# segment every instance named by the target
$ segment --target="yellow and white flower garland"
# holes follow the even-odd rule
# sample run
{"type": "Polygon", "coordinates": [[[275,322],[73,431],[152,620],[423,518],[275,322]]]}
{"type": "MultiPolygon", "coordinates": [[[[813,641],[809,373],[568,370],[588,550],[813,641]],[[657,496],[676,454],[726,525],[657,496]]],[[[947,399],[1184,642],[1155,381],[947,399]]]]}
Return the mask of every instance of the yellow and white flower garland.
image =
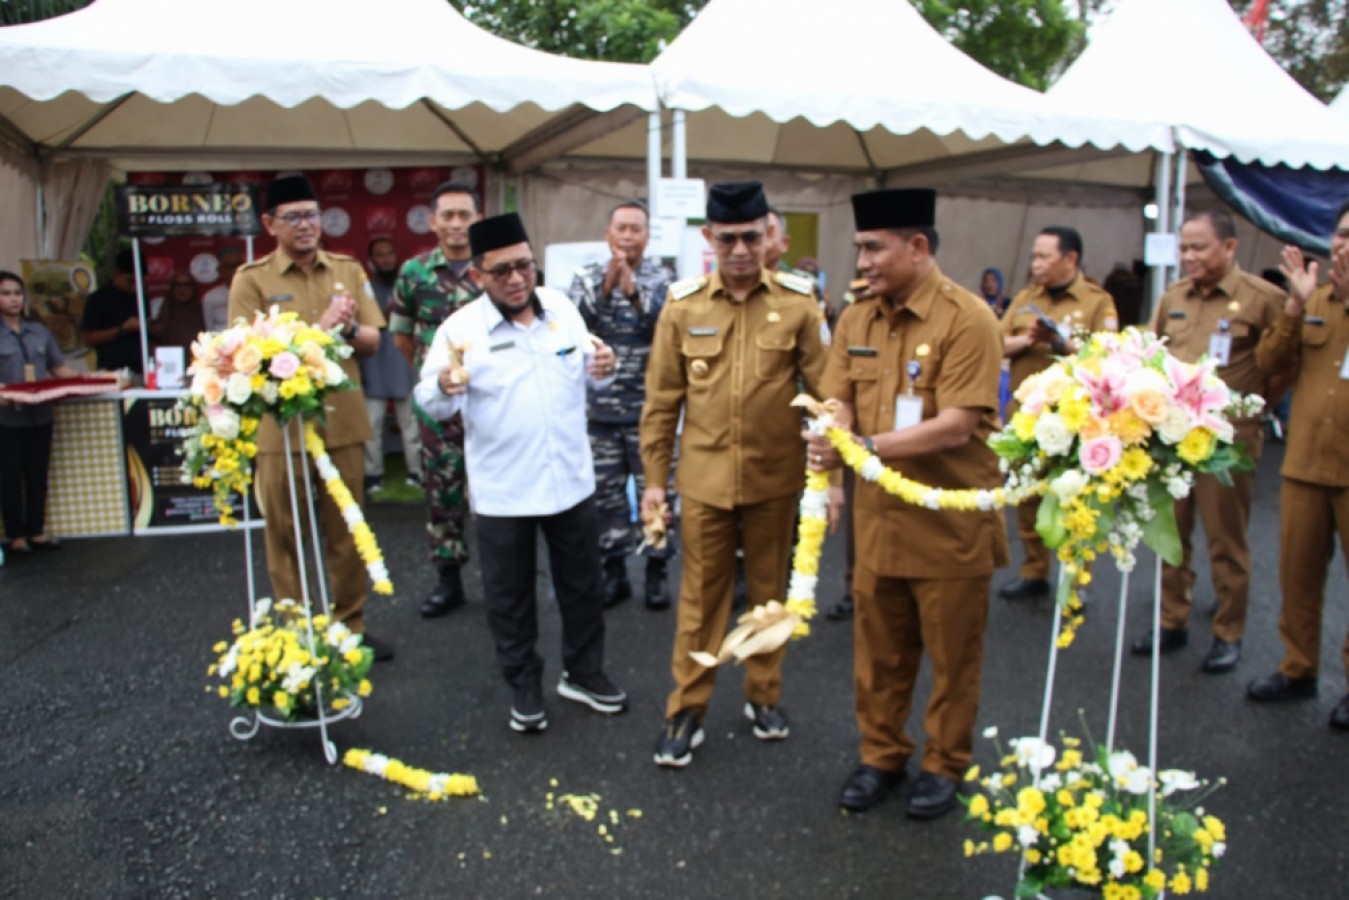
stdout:
{"type": "Polygon", "coordinates": [[[343,755],[343,762],[346,766],[381,778],[409,789],[429,801],[436,802],[452,797],[467,797],[479,795],[480,791],[476,778],[471,775],[452,773],[436,773],[410,766],[397,759],[373,752],[367,749],[351,748],[343,755]]]}
{"type": "Polygon", "coordinates": [[[827,473],[807,471],[805,487],[799,505],[798,541],[794,551],[792,568],[787,593],[786,609],[798,620],[792,635],[796,638],[807,636],[810,632],[809,622],[817,613],[815,600],[820,558],[828,524],[827,518],[829,479],[827,473]]]}
{"type": "Polygon", "coordinates": [[[311,422],[306,421],[304,428],[304,438],[306,449],[313,459],[327,491],[340,511],[352,536],[358,553],[365,564],[376,593],[388,595],[393,594],[393,586],[381,552],[373,532],[366,522],[360,507],[342,479],[339,471],[329,457],[322,439],[311,422]]]}

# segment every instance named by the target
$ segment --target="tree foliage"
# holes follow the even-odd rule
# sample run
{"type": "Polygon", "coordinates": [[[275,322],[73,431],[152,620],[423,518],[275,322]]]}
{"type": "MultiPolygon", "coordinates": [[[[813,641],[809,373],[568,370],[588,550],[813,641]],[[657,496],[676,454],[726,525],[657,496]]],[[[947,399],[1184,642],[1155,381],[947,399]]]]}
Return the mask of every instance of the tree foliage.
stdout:
{"type": "Polygon", "coordinates": [[[0,26],[4,26],[39,21],[67,13],[87,6],[92,0],[0,0],[0,26]]]}
{"type": "Polygon", "coordinates": [[[944,0],[916,0],[916,6],[925,19],[950,42],[986,67],[1008,79],[1039,90],[1045,89],[1082,47],[1086,27],[1082,17],[1074,12],[1064,0],[965,0],[957,3],[944,0]]]}
{"type": "MultiPolygon", "coordinates": [[[[1264,45],[1273,58],[1307,90],[1325,102],[1332,100],[1349,79],[1349,0],[1271,0],[1268,24],[1264,45]]],[[[1229,0],[1234,9],[1243,15],[1250,7],[1254,0],[1229,0]]]]}
{"type": "Polygon", "coordinates": [[[540,50],[579,58],[640,63],[648,62],[688,24],[706,0],[522,0],[448,0],[469,21],[495,34],[540,50]]]}

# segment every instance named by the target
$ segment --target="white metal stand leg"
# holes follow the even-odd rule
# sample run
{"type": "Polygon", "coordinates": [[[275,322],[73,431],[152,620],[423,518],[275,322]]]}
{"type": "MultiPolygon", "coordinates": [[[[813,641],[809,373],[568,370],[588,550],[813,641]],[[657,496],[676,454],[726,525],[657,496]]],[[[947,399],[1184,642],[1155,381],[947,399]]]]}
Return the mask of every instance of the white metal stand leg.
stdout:
{"type": "Polygon", "coordinates": [[[1114,749],[1122,673],[1122,662],[1125,638],[1126,610],[1130,578],[1130,572],[1122,572],[1118,606],[1117,625],[1106,742],[1107,757],[1114,749]]]}

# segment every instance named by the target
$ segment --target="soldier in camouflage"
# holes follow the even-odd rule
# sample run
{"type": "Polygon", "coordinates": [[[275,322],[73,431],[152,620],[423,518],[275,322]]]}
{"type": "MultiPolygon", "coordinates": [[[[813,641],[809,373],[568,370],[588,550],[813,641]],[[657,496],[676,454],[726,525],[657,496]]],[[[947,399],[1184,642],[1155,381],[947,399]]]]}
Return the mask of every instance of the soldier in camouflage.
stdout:
{"type": "MultiPolygon", "coordinates": [[[[633,596],[626,572],[626,557],[638,546],[639,532],[632,521],[626,487],[629,476],[635,476],[639,493],[643,488],[643,471],[639,450],[638,424],[645,395],[645,373],[655,326],[674,274],[667,266],[644,256],[649,237],[648,213],[643,203],[631,200],[612,209],[605,236],[613,255],[606,263],[595,262],[578,271],[568,292],[591,332],[603,339],[617,354],[617,377],[611,386],[599,390],[591,389],[588,398],[589,433],[596,472],[596,501],[601,523],[600,548],[604,561],[606,606],[612,606],[633,596]]],[[[649,609],[665,609],[671,604],[666,581],[666,560],[674,553],[672,540],[662,549],[642,548],[646,557],[645,602],[649,609]]]]}
{"type": "MultiPolygon", "coordinates": [[[[438,239],[438,246],[405,262],[399,275],[391,308],[390,330],[398,347],[418,373],[437,329],[449,316],[482,292],[470,273],[469,225],[481,218],[476,197],[469,187],[451,182],[439,186],[432,197],[428,223],[438,239]]],[[[432,562],[439,570],[438,583],[419,610],[425,618],[441,617],[465,602],[461,568],[468,558],[466,538],[467,482],[464,460],[464,429],[459,415],[441,423],[415,408],[422,445],[421,470],[428,501],[427,531],[432,562]]]]}

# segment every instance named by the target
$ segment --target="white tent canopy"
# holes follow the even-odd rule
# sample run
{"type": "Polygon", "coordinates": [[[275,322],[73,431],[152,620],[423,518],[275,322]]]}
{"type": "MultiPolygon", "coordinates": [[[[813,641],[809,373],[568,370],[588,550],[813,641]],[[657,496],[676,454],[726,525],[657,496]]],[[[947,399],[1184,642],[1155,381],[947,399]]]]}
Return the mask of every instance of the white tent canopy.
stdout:
{"type": "Polygon", "coordinates": [[[1219,157],[1235,156],[1240,162],[1349,169],[1349,124],[1338,118],[1283,70],[1251,36],[1224,0],[1120,0],[1115,12],[1092,32],[1087,48],[1049,91],[1047,96],[1069,108],[1086,111],[1101,109],[1117,110],[1128,117],[1150,117],[1174,126],[1177,143],[1186,149],[1205,150],[1219,157]]]}
{"type": "Polygon", "coordinates": [[[1136,150],[1171,147],[1166,129],[1143,116],[1120,120],[1112,112],[1063,115],[1043,95],[997,76],[951,45],[904,0],[713,0],[651,65],[663,105],[688,112],[688,156],[705,161],[734,161],[875,174],[917,165],[914,175],[930,174],[933,162],[997,147],[1001,159],[1043,153],[1036,146],[1008,148],[1013,143],[1136,150]]]}
{"type": "Polygon", "coordinates": [[[0,29],[0,131],[20,146],[62,156],[98,155],[125,169],[185,162],[208,168],[264,167],[274,165],[360,164],[361,158],[386,164],[402,155],[459,155],[521,171],[547,156],[539,151],[566,152],[656,108],[654,91],[645,67],[568,59],[525,48],[476,28],[441,0],[231,0],[99,0],[83,10],[43,22],[0,29]]]}
{"type": "Polygon", "coordinates": [[[1346,85],[1331,103],[1330,108],[1337,113],[1343,120],[1349,120],[1349,85],[1346,85]]]}

